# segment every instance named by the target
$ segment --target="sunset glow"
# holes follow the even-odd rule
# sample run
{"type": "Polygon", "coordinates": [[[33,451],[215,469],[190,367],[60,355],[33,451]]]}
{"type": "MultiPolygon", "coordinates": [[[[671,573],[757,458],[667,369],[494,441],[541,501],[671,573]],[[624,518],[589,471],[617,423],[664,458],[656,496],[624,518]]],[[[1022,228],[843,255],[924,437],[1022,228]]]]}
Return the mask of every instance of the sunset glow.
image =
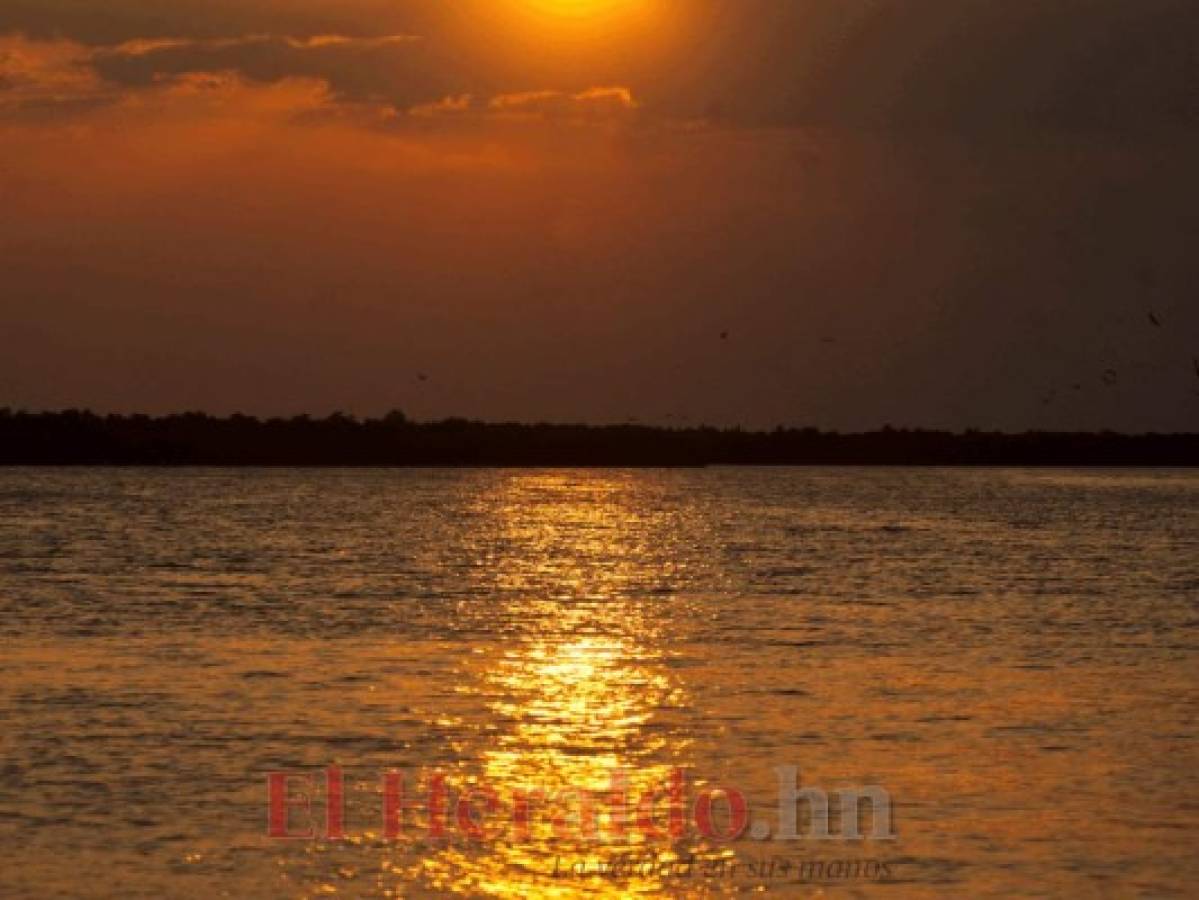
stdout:
{"type": "Polygon", "coordinates": [[[1180,337],[1115,329],[1146,306],[1181,334],[1198,326],[1191,308],[1169,301],[1188,285],[1189,245],[1169,224],[1191,167],[1193,142],[1168,113],[1189,103],[1043,81],[1061,58],[1089,59],[1087,38],[1052,16],[1013,19],[1003,27],[1041,36],[992,46],[991,33],[1008,14],[971,12],[947,34],[935,9],[884,21],[864,4],[645,0],[463,0],[453,3],[309,0],[293,10],[255,0],[220,22],[184,9],[168,17],[147,0],[124,0],[104,21],[54,4],[0,17],[0,243],[13,340],[0,366],[14,406],[278,413],[315,409],[526,419],[870,427],[892,420],[947,426],[1187,429],[1193,401],[1191,350],[1180,337]],[[1146,126],[1113,146],[1115,115],[1146,126]],[[987,359],[1010,359],[1014,375],[997,381],[987,359]],[[1056,48],[1031,62],[1008,47],[1056,48]],[[1122,200],[1106,202],[1118,158],[1122,200]],[[1111,367],[1143,373],[1109,386],[1111,367]],[[1045,208],[1042,183],[1053,183],[1061,201],[1045,208]],[[1044,111],[1033,140],[1027,110],[1044,111]],[[985,112],[970,91],[997,99],[985,112]]]}
{"type": "Polygon", "coordinates": [[[1197,558],[1199,543],[1199,121],[1195,0],[0,0],[0,722],[0,898],[464,898],[702,900],[722,896],[1039,897],[1192,895],[1199,884],[1197,558]]]}

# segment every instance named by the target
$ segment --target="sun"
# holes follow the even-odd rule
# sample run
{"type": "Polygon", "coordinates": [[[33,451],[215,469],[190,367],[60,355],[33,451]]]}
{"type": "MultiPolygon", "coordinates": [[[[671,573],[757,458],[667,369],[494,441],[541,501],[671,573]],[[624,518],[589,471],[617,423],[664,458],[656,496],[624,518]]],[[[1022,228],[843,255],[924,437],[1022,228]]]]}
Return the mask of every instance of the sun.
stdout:
{"type": "Polygon", "coordinates": [[[555,78],[568,79],[577,91],[596,84],[613,83],[615,69],[622,72],[663,54],[675,35],[673,0],[459,0],[443,4],[450,28],[457,29],[482,58],[494,57],[542,85],[555,78]]]}
{"type": "Polygon", "coordinates": [[[526,0],[528,7],[536,14],[547,17],[559,17],[565,19],[601,19],[628,12],[638,4],[633,0],[526,0]]]}
{"type": "Polygon", "coordinates": [[[590,29],[602,29],[632,24],[642,19],[658,0],[519,0],[526,14],[548,27],[564,27],[590,29]]]}

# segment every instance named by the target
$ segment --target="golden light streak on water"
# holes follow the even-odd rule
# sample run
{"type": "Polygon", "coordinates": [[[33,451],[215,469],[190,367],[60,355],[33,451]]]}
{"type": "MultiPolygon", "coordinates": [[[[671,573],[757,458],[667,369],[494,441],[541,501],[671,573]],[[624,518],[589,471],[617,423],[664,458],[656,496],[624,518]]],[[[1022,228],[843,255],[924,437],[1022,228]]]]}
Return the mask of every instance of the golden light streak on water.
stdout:
{"type": "MultiPolygon", "coordinates": [[[[761,880],[553,879],[554,858],[606,857],[625,848],[556,837],[542,821],[530,838],[424,844],[414,821],[401,844],[384,840],[380,813],[383,772],[446,772],[455,786],[603,787],[612,769],[627,769],[635,790],[681,767],[696,788],[718,782],[743,787],[756,814],[774,804],[773,766],[799,765],[806,783],[830,788],[880,783],[896,798],[898,840],[888,845],[785,846],[741,840],[728,848],[687,835],[667,852],[721,858],[849,856],[890,860],[902,896],[1186,894],[1199,874],[1193,849],[1199,745],[1196,709],[1199,480],[1192,472],[985,470],[713,470],[689,472],[0,471],[0,895],[231,897],[702,894],[763,888],[761,880]],[[345,769],[347,841],[277,842],[265,837],[265,774],[277,770],[313,773],[314,825],[322,826],[321,771],[333,763],[345,769]]],[[[821,889],[792,882],[773,886],[785,895],[821,889]]],[[[870,883],[825,886],[872,892],[870,883]]]]}

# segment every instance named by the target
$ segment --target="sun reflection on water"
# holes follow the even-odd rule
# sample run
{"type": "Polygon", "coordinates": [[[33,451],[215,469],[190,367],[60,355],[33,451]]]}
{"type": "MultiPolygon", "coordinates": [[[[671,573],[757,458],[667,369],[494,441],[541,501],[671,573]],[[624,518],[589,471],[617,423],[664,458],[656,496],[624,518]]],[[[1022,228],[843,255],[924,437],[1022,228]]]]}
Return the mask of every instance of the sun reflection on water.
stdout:
{"type": "MultiPolygon", "coordinates": [[[[1194,553],[1199,479],[1185,472],[875,471],[869,470],[622,472],[0,472],[0,600],[7,598],[0,669],[0,818],[16,838],[0,842],[0,894],[7,896],[365,897],[653,895],[770,892],[817,895],[826,888],[752,874],[754,861],[859,856],[890,860],[903,897],[1095,893],[1185,895],[1199,877],[1194,846],[1195,703],[1194,553]],[[542,816],[527,840],[505,831],[486,841],[427,839],[419,809],[405,811],[401,840],[388,840],[380,775],[411,772],[416,804],[431,773],[445,772],[453,788],[604,787],[611,770],[628,770],[633,794],[678,766],[688,773],[688,798],[721,783],[746,791],[750,832],[727,846],[657,840],[634,846],[698,855],[690,877],[553,878],[557,857],[613,858],[625,845],[556,838],[542,816]],[[830,789],[879,783],[897,801],[898,842],[755,841],[752,825],[779,812],[775,766],[799,765],[804,784],[830,789]],[[295,829],[314,829],[316,840],[272,840],[264,827],[264,775],[295,772],[312,808],[293,808],[295,829]],[[345,772],[345,841],[328,836],[326,767],[345,772]]],[[[885,889],[860,881],[827,892],[870,896],[885,889]]]]}
{"type": "Polygon", "coordinates": [[[594,833],[583,833],[577,803],[581,791],[608,798],[615,783],[624,785],[632,802],[666,786],[673,770],[687,766],[689,741],[669,723],[672,712],[685,708],[687,691],[667,666],[668,644],[649,606],[628,596],[623,587],[637,579],[646,524],[636,509],[626,507],[619,477],[566,481],[550,475],[508,486],[519,493],[510,503],[483,502],[498,514],[502,542],[515,551],[502,556],[490,577],[504,588],[536,589],[537,595],[502,601],[502,610],[464,610],[465,615],[495,616],[508,622],[509,642],[476,647],[465,664],[460,692],[484,701],[486,721],[467,728],[454,748],[459,761],[458,785],[485,785],[507,799],[515,792],[534,792],[548,799],[523,836],[502,828],[494,839],[475,844],[453,843],[421,860],[415,877],[433,889],[473,895],[620,896],[660,892],[664,887],[658,875],[649,873],[615,879],[598,875],[565,877],[553,873],[578,861],[602,863],[631,852],[652,853],[665,860],[704,850],[677,843],[650,844],[632,821],[619,830],[601,799],[594,833]],[[552,818],[565,815],[573,826],[558,834],[552,818]],[[529,504],[529,495],[543,494],[543,502],[529,504]]]}

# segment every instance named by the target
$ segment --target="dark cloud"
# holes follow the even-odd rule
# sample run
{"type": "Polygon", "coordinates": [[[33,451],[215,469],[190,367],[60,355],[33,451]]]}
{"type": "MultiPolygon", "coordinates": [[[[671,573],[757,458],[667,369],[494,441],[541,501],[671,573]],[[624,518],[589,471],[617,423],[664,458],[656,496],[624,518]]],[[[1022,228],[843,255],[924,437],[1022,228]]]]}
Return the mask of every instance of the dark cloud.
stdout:
{"type": "Polygon", "coordinates": [[[301,35],[326,34],[369,36],[384,33],[418,33],[429,20],[434,0],[169,0],[5,0],[0,5],[0,31],[20,31],[32,37],[66,39],[93,45],[112,45],[139,38],[219,39],[246,34],[281,33],[301,35]]]}
{"type": "Polygon", "coordinates": [[[319,76],[349,99],[383,98],[402,106],[436,102],[444,97],[554,90],[576,93],[597,84],[629,85],[652,109],[670,117],[720,119],[731,123],[973,131],[1048,128],[1125,131],[1199,126],[1199,7],[1191,0],[806,0],[682,0],[656,21],[664,35],[635,44],[629,34],[598,52],[566,52],[548,40],[528,45],[503,31],[502,0],[338,0],[178,0],[169,4],[144,0],[7,0],[0,8],[0,28],[112,47],[131,40],[182,39],[179,44],[136,56],[108,55],[98,64],[105,77],[124,84],[150,84],[156,76],[215,69],[233,70],[258,80],[319,76]],[[327,35],[372,38],[403,34],[424,38],[409,46],[363,43],[308,48],[288,39],[327,35]],[[246,36],[276,35],[272,40],[245,40],[246,36]]]}
{"type": "Polygon", "coordinates": [[[1108,129],[1195,126],[1199,121],[1199,7],[1190,0],[814,0],[786,4],[759,0],[745,0],[737,4],[710,5],[705,29],[693,40],[688,60],[672,73],[664,92],[701,109],[744,121],[963,130],[1028,126],[1108,129]]]}
{"type": "Polygon", "coordinates": [[[77,44],[65,41],[39,42],[16,36],[0,36],[0,115],[45,116],[51,117],[83,111],[116,98],[116,92],[102,80],[92,67],[90,51],[77,44]]]}
{"type": "Polygon", "coordinates": [[[807,91],[801,90],[795,100],[795,114],[830,119],[853,116],[869,122],[962,127],[1029,125],[1113,129],[1153,125],[1197,125],[1199,8],[1187,0],[1060,0],[1048,4],[1034,0],[940,0],[916,4],[889,0],[852,29],[807,91]]]}
{"type": "Polygon", "coordinates": [[[164,78],[195,72],[231,71],[256,81],[271,82],[300,77],[317,78],[329,84],[334,95],[356,101],[381,100],[404,107],[447,95],[457,86],[426,41],[417,35],[386,35],[358,38],[331,34],[302,37],[266,34],[209,39],[144,40],[99,48],[92,61],[98,73],[108,81],[129,87],[148,86],[164,78]]]}

